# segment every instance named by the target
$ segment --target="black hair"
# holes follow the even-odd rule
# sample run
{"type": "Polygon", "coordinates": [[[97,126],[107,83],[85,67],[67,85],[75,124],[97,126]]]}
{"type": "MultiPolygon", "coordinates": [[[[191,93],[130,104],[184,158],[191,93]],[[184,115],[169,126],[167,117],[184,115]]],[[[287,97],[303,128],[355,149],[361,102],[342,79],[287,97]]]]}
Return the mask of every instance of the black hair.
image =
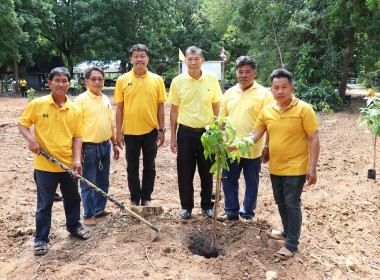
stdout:
{"type": "Polygon", "coordinates": [[[203,58],[203,52],[201,48],[195,46],[191,46],[187,48],[185,52],[185,55],[186,57],[188,53],[194,53],[198,52],[200,53],[202,58],[203,58]]]}
{"type": "Polygon", "coordinates": [[[255,70],[256,70],[256,61],[251,58],[247,56],[240,56],[236,61],[236,69],[237,69],[242,66],[249,65],[255,70]]]}
{"type": "Polygon", "coordinates": [[[52,81],[55,76],[58,76],[62,74],[66,75],[69,81],[71,78],[70,73],[66,67],[57,67],[53,69],[52,69],[50,73],[49,74],[49,80],[52,81]]]}
{"type": "Polygon", "coordinates": [[[103,79],[104,77],[104,71],[100,68],[96,66],[92,66],[88,68],[87,68],[85,72],[85,78],[88,79],[90,78],[92,70],[93,71],[97,71],[102,73],[103,79]]]}
{"type": "Polygon", "coordinates": [[[275,70],[271,73],[270,78],[271,82],[273,82],[273,79],[276,78],[287,78],[290,84],[293,85],[293,77],[292,73],[285,69],[280,68],[275,70]]]}
{"type": "Polygon", "coordinates": [[[148,49],[145,45],[141,44],[137,44],[133,45],[129,51],[130,58],[131,56],[132,58],[133,51],[145,51],[148,57],[149,57],[149,53],[148,49]]]}

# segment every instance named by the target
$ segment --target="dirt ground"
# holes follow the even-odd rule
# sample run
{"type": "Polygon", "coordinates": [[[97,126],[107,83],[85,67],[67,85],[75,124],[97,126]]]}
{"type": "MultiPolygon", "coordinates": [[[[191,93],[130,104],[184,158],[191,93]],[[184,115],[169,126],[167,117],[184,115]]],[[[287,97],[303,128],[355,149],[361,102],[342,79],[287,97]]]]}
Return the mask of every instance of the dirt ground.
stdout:
{"type": "MultiPolygon", "coordinates": [[[[266,279],[267,272],[274,271],[279,279],[380,279],[380,182],[367,179],[367,170],[373,167],[373,148],[369,132],[357,126],[358,110],[364,103],[360,97],[354,98],[350,107],[331,116],[319,116],[320,126],[321,153],[318,168],[318,182],[315,186],[305,187],[302,197],[303,223],[299,250],[293,259],[278,262],[272,255],[283,246],[282,242],[268,239],[265,233],[271,228],[280,229],[280,218],[272,194],[267,165],[262,165],[257,210],[257,221],[250,226],[241,221],[218,223],[217,241],[218,257],[206,258],[195,253],[204,252],[209,248],[212,232],[212,221],[201,214],[198,175],[194,181],[196,206],[193,211],[193,218],[186,222],[179,218],[180,208],[178,193],[175,155],[170,152],[170,130],[166,134],[165,146],[159,150],[156,162],[157,176],[152,202],[165,208],[164,215],[147,216],[147,220],[161,229],[157,241],[150,243],[155,231],[126,213],[122,213],[117,206],[108,201],[108,209],[112,211],[112,215],[97,219],[97,227],[91,227],[92,237],[85,242],[71,237],[65,229],[65,220],[62,202],[54,203],[48,255],[35,257],[32,250],[35,228],[36,188],[33,179],[33,156],[27,147],[27,143],[18,132],[17,123],[28,101],[11,95],[6,97],[0,97],[0,189],[0,279],[205,279],[266,279]]],[[[129,198],[126,176],[126,164],[124,154],[119,160],[111,163],[110,194],[128,206],[129,198]]],[[[166,127],[169,127],[169,104],[165,104],[166,116],[166,127]]],[[[241,181],[241,202],[245,183],[241,181]]],[[[380,160],[380,154],[378,145],[376,157],[380,160]]],[[[223,212],[223,202],[218,209],[223,212]]]]}

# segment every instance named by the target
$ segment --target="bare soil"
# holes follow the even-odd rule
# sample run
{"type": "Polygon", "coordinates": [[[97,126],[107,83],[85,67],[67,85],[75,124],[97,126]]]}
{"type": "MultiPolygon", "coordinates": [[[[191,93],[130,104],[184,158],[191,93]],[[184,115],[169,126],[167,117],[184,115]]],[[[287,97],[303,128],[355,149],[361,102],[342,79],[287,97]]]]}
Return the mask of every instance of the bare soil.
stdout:
{"type": "MultiPolygon", "coordinates": [[[[216,255],[208,259],[202,255],[209,253],[212,233],[212,221],[201,214],[198,175],[194,182],[196,207],[193,211],[193,218],[188,221],[180,220],[179,215],[181,210],[178,193],[175,155],[170,152],[170,130],[166,134],[165,146],[158,151],[156,163],[157,175],[153,200],[154,205],[166,207],[163,215],[147,216],[147,220],[161,229],[157,241],[151,242],[156,232],[119,209],[116,205],[108,201],[108,209],[112,211],[111,215],[97,219],[97,227],[91,227],[92,237],[86,241],[75,239],[65,229],[65,219],[62,202],[56,202],[53,207],[52,226],[50,234],[51,240],[48,255],[35,257],[32,248],[35,229],[36,188],[33,179],[33,154],[28,150],[27,143],[18,132],[17,122],[27,103],[26,99],[11,95],[0,98],[0,189],[0,279],[205,279],[265,279],[268,271],[276,271],[278,279],[380,279],[380,185],[378,181],[367,179],[367,170],[373,167],[373,147],[369,132],[357,126],[358,108],[365,104],[361,97],[354,98],[350,107],[331,116],[319,116],[320,126],[321,154],[318,169],[318,182],[315,186],[305,187],[302,197],[303,223],[299,250],[293,259],[278,262],[272,255],[283,246],[282,242],[268,239],[265,232],[272,228],[280,229],[280,218],[272,194],[267,165],[262,166],[257,211],[257,221],[250,225],[241,221],[218,223],[216,255]]],[[[124,154],[120,160],[111,162],[110,194],[128,206],[129,198],[126,176],[126,164],[124,154]]],[[[166,127],[169,127],[169,104],[165,104],[166,116],[166,127]]],[[[244,191],[244,181],[241,180],[241,202],[244,191]]],[[[218,211],[223,212],[223,199],[218,211]]],[[[378,146],[376,158],[380,159],[378,146]]],[[[50,93],[46,91],[38,95],[50,93]]]]}

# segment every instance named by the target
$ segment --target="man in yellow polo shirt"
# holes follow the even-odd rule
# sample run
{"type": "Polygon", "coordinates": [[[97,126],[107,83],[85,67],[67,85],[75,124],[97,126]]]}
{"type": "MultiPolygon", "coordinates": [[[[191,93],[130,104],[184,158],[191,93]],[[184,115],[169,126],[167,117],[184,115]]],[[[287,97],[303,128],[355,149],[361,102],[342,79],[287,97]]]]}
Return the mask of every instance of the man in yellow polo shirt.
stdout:
{"type": "MultiPolygon", "coordinates": [[[[238,220],[240,214],[245,222],[252,222],[252,218],[256,215],[254,211],[256,207],[259,182],[259,173],[261,169],[261,157],[263,153],[264,162],[268,161],[265,157],[268,153],[268,147],[264,147],[264,137],[257,142],[255,149],[251,148],[251,156],[246,155],[240,159],[240,162],[235,161],[232,163],[228,161],[230,171],[223,169],[222,176],[223,189],[225,196],[225,213],[217,218],[219,221],[234,220],[238,220]],[[243,208],[240,212],[239,199],[239,180],[242,169],[244,175],[246,187],[243,208]]],[[[231,122],[236,128],[237,135],[247,135],[252,129],[261,110],[267,105],[274,101],[272,94],[267,89],[255,82],[255,78],[257,74],[255,61],[247,56],[241,56],[236,61],[236,75],[239,83],[227,91],[223,97],[219,117],[229,117],[231,122]]]]}
{"type": "Polygon", "coordinates": [[[34,241],[34,255],[43,255],[47,253],[47,243],[49,243],[49,233],[51,226],[51,217],[52,207],[56,190],[59,183],[64,200],[63,204],[66,216],[66,227],[69,232],[81,239],[86,239],[90,238],[90,233],[81,226],[80,219],[80,198],[77,179],[72,177],[57,165],[51,162],[40,154],[40,148],[79,174],[82,174],[81,158],[82,136],[82,125],[80,109],[65,96],[69,87],[70,74],[66,67],[57,67],[50,72],[48,82],[52,92],[49,96],[41,97],[30,102],[21,117],[18,125],[20,132],[27,141],[29,150],[35,154],[34,161],[34,177],[37,187],[36,235],[34,241]],[[35,137],[28,129],[34,124],[35,137]]]}
{"type": "Polygon", "coordinates": [[[21,88],[22,96],[23,97],[27,97],[27,83],[24,77],[22,77],[19,83],[21,88]]]}
{"type": "MultiPolygon", "coordinates": [[[[283,227],[282,231],[272,230],[268,235],[271,239],[281,240],[286,242],[285,246],[273,255],[282,259],[287,259],[293,256],[298,248],[302,223],[301,200],[301,196],[305,182],[309,185],[315,184],[317,180],[317,174],[316,169],[320,150],[317,118],[311,106],[305,102],[295,98],[292,94],[294,90],[292,73],[284,69],[278,69],[273,71],[270,77],[272,84],[271,89],[276,102],[266,106],[260,113],[252,131],[250,133],[257,143],[267,130],[269,137],[269,151],[270,155],[269,170],[272,186],[274,198],[279,210],[283,227]]],[[[230,150],[235,148],[233,144],[230,150]]]]}
{"type": "Polygon", "coordinates": [[[148,49],[145,45],[137,44],[130,49],[130,60],[133,66],[132,70],[118,78],[116,83],[115,90],[114,99],[117,103],[116,116],[116,140],[121,149],[125,144],[126,150],[128,184],[131,196],[131,205],[139,205],[141,200],[141,205],[146,206],[152,206],[151,199],[151,195],[153,191],[156,173],[155,164],[157,149],[163,145],[165,140],[164,115],[164,103],[167,99],[164,83],[161,77],[147,70],[147,66],[149,59],[149,54],[148,49]],[[142,183],[140,188],[139,169],[139,160],[141,149],[143,154],[143,168],[142,183]]]}
{"type": "Polygon", "coordinates": [[[193,182],[196,165],[198,166],[198,171],[201,182],[201,207],[204,213],[209,217],[213,216],[213,204],[211,200],[212,193],[213,179],[212,175],[209,171],[212,164],[210,160],[206,160],[204,156],[204,150],[201,141],[201,136],[205,131],[205,127],[213,122],[213,117],[205,117],[209,115],[217,116],[219,112],[221,96],[221,92],[217,77],[213,74],[201,69],[204,59],[202,50],[196,46],[188,47],[185,53],[185,61],[188,71],[174,78],[169,91],[169,101],[172,102],[170,116],[171,138],[171,148],[172,152],[177,154],[177,168],[179,191],[181,203],[182,211],[180,215],[182,219],[190,219],[194,203],[194,191],[193,182]]]}
{"type": "MultiPolygon", "coordinates": [[[[109,177],[111,150],[111,140],[115,160],[119,159],[119,151],[116,142],[113,125],[114,117],[111,105],[107,96],[102,94],[101,91],[104,86],[104,70],[94,66],[89,68],[85,72],[85,80],[88,87],[87,91],[81,94],[76,98],[75,102],[81,110],[82,114],[83,138],[83,176],[102,190],[107,193],[109,188],[109,177]]],[[[111,213],[105,210],[107,199],[84,183],[80,182],[81,193],[84,210],[84,225],[96,225],[95,218],[101,217],[111,213]]]]}

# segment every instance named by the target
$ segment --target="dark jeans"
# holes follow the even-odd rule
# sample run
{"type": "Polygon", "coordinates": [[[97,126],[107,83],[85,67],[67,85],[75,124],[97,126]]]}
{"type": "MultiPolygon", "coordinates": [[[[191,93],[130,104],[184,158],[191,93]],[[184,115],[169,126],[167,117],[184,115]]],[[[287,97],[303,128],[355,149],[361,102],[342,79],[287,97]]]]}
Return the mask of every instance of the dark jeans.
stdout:
{"type": "Polygon", "coordinates": [[[150,201],[154,186],[156,173],[155,166],[155,160],[157,152],[157,139],[158,133],[157,129],[153,129],[150,133],[139,135],[124,135],[125,144],[126,150],[127,172],[128,184],[131,196],[131,201],[139,202],[140,200],[145,201],[150,201]],[[140,188],[139,169],[139,163],[140,153],[141,149],[143,156],[143,164],[142,183],[140,188]]]}
{"type": "Polygon", "coordinates": [[[298,247],[302,223],[301,200],[301,196],[304,184],[306,179],[306,175],[294,176],[278,176],[270,174],[274,198],[279,210],[283,226],[283,230],[282,234],[288,239],[285,247],[292,252],[296,252],[298,247]]]}
{"type": "Polygon", "coordinates": [[[234,216],[238,216],[240,208],[239,201],[239,180],[242,169],[244,175],[246,188],[242,211],[240,211],[240,215],[243,217],[254,217],[255,215],[254,211],[256,208],[258,191],[259,181],[259,175],[261,168],[261,157],[253,159],[241,158],[239,164],[236,159],[232,164],[228,158],[229,171],[223,169],[222,174],[223,189],[225,196],[225,212],[230,215],[234,216]]]}
{"type": "MultiPolygon", "coordinates": [[[[105,192],[108,193],[109,185],[109,175],[110,165],[111,147],[110,142],[102,145],[87,145],[83,142],[83,158],[84,162],[82,163],[83,169],[83,177],[85,178],[105,192]]],[[[81,193],[84,210],[83,218],[90,218],[103,212],[106,206],[107,199],[83,182],[80,182],[81,193]]]]}
{"type": "Polygon", "coordinates": [[[193,182],[196,166],[198,167],[198,171],[201,183],[201,209],[210,209],[214,206],[211,200],[213,184],[213,176],[209,171],[212,165],[211,159],[206,160],[204,156],[204,149],[201,142],[201,137],[204,132],[196,132],[186,129],[179,125],[177,136],[178,149],[177,162],[177,167],[179,191],[180,199],[182,208],[190,210],[194,207],[194,191],[193,182]]]}
{"type": "Polygon", "coordinates": [[[27,97],[27,87],[25,86],[21,86],[22,97],[27,97]]]}
{"type": "Polygon", "coordinates": [[[44,242],[48,243],[50,241],[48,237],[51,226],[51,216],[54,197],[59,183],[63,199],[63,203],[66,219],[66,227],[69,232],[74,232],[83,226],[80,224],[80,204],[81,200],[78,191],[78,181],[70,176],[68,172],[51,172],[36,170],[34,170],[34,177],[37,187],[37,200],[36,223],[36,231],[35,242],[44,242]]]}

